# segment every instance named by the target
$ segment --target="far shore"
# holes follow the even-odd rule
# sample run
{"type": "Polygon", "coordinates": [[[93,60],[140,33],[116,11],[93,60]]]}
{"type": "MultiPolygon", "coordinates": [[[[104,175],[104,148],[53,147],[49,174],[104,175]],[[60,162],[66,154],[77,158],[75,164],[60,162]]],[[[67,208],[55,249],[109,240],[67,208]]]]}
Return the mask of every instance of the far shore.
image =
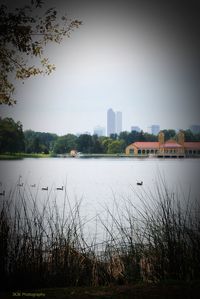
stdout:
{"type": "MultiPolygon", "coordinates": [[[[69,154],[53,154],[33,153],[27,154],[29,153],[17,153],[9,154],[5,153],[7,154],[0,154],[0,160],[17,160],[27,158],[135,158],[135,156],[128,156],[125,154],[83,154],[79,155],[74,157],[69,154]]],[[[145,158],[149,156],[147,155],[143,155],[139,157],[141,158],[145,158]]]]}
{"type": "Polygon", "coordinates": [[[72,156],[69,154],[57,154],[49,153],[51,154],[37,153],[6,153],[4,154],[0,154],[0,160],[20,160],[26,158],[69,158],[73,159],[82,158],[130,158],[128,159],[133,158],[133,159],[137,158],[141,159],[144,158],[168,158],[172,159],[189,158],[199,158],[199,156],[193,156],[189,157],[183,156],[175,156],[177,155],[169,156],[161,156],[151,155],[145,154],[136,156],[132,155],[127,155],[123,153],[113,154],[96,154],[92,153],[90,154],[82,153],[76,156],[72,156]]]}
{"type": "Polygon", "coordinates": [[[19,160],[25,158],[48,158],[52,156],[53,155],[47,154],[41,154],[43,153],[38,154],[34,153],[30,154],[24,153],[11,153],[13,154],[7,153],[9,154],[5,153],[7,154],[0,154],[0,160],[19,160]]]}

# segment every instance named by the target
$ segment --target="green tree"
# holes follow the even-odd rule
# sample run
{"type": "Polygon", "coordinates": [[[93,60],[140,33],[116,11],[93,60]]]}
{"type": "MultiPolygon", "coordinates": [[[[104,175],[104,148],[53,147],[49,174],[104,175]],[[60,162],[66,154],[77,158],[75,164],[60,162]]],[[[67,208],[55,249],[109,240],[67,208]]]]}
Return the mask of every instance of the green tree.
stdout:
{"type": "Polygon", "coordinates": [[[111,142],[108,146],[108,154],[113,154],[122,153],[123,151],[124,145],[124,141],[120,140],[115,140],[111,142]]]}
{"type": "Polygon", "coordinates": [[[58,137],[56,134],[41,132],[37,132],[30,130],[28,130],[24,132],[25,140],[25,152],[30,153],[43,153],[48,154],[53,149],[53,145],[55,141],[58,137]]]}
{"type": "Polygon", "coordinates": [[[142,131],[140,132],[139,132],[138,136],[138,140],[136,141],[144,142],[142,141],[146,141],[145,138],[144,132],[142,131]]]}
{"type": "Polygon", "coordinates": [[[109,144],[110,144],[114,141],[109,137],[100,137],[100,142],[102,147],[103,153],[107,153],[108,151],[109,144]]]}
{"type": "Polygon", "coordinates": [[[55,65],[51,64],[46,56],[44,56],[44,50],[47,45],[52,42],[56,43],[60,43],[64,37],[69,37],[72,31],[80,26],[81,22],[77,20],[71,20],[65,16],[59,18],[57,12],[54,8],[50,8],[43,13],[43,0],[31,0],[31,3],[21,8],[16,8],[15,11],[8,11],[8,8],[4,5],[0,5],[0,104],[4,104],[11,105],[17,102],[13,97],[14,87],[14,81],[9,78],[14,77],[23,80],[32,76],[43,74],[49,75],[55,69],[55,65]]]}
{"type": "Polygon", "coordinates": [[[122,131],[124,132],[120,132],[119,136],[119,140],[123,140],[126,146],[130,144],[131,142],[132,144],[132,140],[129,140],[129,137],[130,133],[126,131],[122,131]]]}
{"type": "Polygon", "coordinates": [[[93,144],[92,149],[92,153],[103,153],[103,148],[101,143],[97,135],[93,135],[92,138],[92,142],[93,144]]]}
{"type": "Polygon", "coordinates": [[[131,132],[124,131],[119,134],[119,140],[123,140],[124,141],[124,145],[125,147],[131,144],[132,143],[139,141],[145,141],[145,133],[144,135],[143,131],[139,132],[135,131],[131,131],[131,132]]]}
{"type": "Polygon", "coordinates": [[[173,129],[166,129],[161,131],[163,132],[165,137],[165,141],[169,140],[170,139],[175,139],[176,137],[176,131],[173,129]]]}
{"type": "Polygon", "coordinates": [[[33,151],[34,153],[38,153],[42,152],[42,148],[40,142],[39,137],[35,137],[33,141],[33,151]]]}
{"type": "Polygon", "coordinates": [[[72,149],[76,149],[77,147],[77,136],[76,136],[72,134],[68,134],[57,138],[57,140],[56,140],[53,148],[53,152],[57,154],[64,154],[69,153],[72,149]]]}
{"type": "Polygon", "coordinates": [[[85,153],[92,153],[93,147],[93,140],[91,135],[85,134],[83,134],[79,136],[77,140],[77,147],[78,151],[85,153]]]}
{"type": "Polygon", "coordinates": [[[116,133],[112,133],[111,135],[110,133],[110,138],[113,140],[117,140],[118,135],[116,133]]]}
{"type": "Polygon", "coordinates": [[[185,132],[184,130],[185,140],[187,142],[191,142],[200,141],[200,134],[193,134],[191,130],[186,130],[185,132]]]}
{"type": "Polygon", "coordinates": [[[16,122],[11,118],[3,118],[5,119],[0,119],[0,152],[3,153],[9,152],[10,153],[23,152],[24,150],[25,143],[24,142],[24,136],[23,132],[22,125],[20,122],[16,122]]]}
{"type": "Polygon", "coordinates": [[[144,138],[146,142],[153,142],[158,141],[158,137],[156,135],[150,134],[146,132],[144,134],[144,138]]]}

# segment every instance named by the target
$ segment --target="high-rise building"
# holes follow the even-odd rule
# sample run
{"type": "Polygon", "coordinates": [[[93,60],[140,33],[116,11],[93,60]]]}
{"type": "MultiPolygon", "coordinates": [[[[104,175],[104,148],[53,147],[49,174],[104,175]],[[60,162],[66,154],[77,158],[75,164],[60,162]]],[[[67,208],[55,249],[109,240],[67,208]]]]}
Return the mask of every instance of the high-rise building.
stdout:
{"type": "Polygon", "coordinates": [[[151,134],[155,135],[159,135],[158,134],[160,131],[160,126],[158,125],[153,125],[149,128],[151,128],[151,134]]]}
{"type": "Polygon", "coordinates": [[[115,134],[116,132],[115,114],[115,112],[110,108],[109,110],[108,108],[107,115],[107,136],[110,136],[111,134],[115,134]]]}
{"type": "Polygon", "coordinates": [[[94,129],[94,135],[101,136],[105,136],[105,128],[100,126],[96,126],[94,129]]]}
{"type": "Polygon", "coordinates": [[[116,133],[119,134],[120,134],[121,131],[122,133],[122,112],[118,111],[116,113],[116,133]]]}
{"type": "Polygon", "coordinates": [[[131,131],[141,132],[141,129],[137,126],[131,126],[131,131]]]}

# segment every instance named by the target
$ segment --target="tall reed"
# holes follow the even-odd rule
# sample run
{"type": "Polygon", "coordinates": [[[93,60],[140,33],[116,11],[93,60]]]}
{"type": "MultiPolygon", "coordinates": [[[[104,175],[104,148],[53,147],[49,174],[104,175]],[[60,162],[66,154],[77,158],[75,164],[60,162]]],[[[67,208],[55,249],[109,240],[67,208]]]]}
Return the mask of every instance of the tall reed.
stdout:
{"type": "Polygon", "coordinates": [[[51,190],[41,197],[39,189],[34,193],[26,185],[22,188],[16,186],[0,201],[0,274],[1,288],[16,289],[62,286],[95,286],[99,285],[133,283],[137,281],[147,281],[152,282],[171,279],[178,280],[192,280],[200,279],[200,207],[198,201],[192,201],[191,196],[187,197],[183,194],[170,192],[164,181],[160,180],[154,191],[134,188],[131,198],[113,198],[113,208],[106,207],[104,216],[97,216],[96,223],[101,224],[105,238],[100,245],[96,234],[88,244],[85,232],[85,224],[80,213],[81,201],[72,202],[68,196],[66,188],[64,188],[63,197],[59,197],[59,206],[56,194],[51,190]],[[139,204],[135,205],[136,199],[139,204]]]}
{"type": "Polygon", "coordinates": [[[88,257],[87,247],[83,235],[83,228],[79,214],[80,202],[75,202],[72,206],[65,189],[64,192],[63,209],[59,211],[56,196],[49,192],[43,199],[43,204],[38,199],[37,193],[34,197],[26,185],[23,190],[16,187],[1,203],[0,218],[0,237],[1,241],[0,250],[0,267],[0,276],[1,286],[9,288],[28,288],[32,287],[82,285],[90,284],[92,280],[91,276],[93,264],[92,259],[88,257]]]}
{"type": "Polygon", "coordinates": [[[142,189],[138,190],[134,187],[132,197],[123,199],[123,204],[119,207],[118,201],[114,201],[115,212],[107,208],[107,212],[110,216],[110,223],[112,223],[112,230],[110,225],[105,225],[113,244],[114,241],[115,254],[121,262],[123,270],[121,274],[124,278],[125,282],[140,280],[152,282],[164,280],[193,280],[200,279],[200,205],[197,199],[193,201],[189,193],[187,197],[184,193],[178,193],[170,192],[163,179],[161,177],[156,186],[154,191],[142,189]],[[136,198],[138,205],[134,204],[136,198]]]}

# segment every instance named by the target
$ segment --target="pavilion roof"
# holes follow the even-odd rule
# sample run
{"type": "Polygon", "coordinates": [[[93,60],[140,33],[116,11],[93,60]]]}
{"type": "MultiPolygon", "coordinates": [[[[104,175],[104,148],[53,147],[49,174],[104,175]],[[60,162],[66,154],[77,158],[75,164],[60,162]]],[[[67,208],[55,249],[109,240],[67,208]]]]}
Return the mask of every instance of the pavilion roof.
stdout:
{"type": "Polygon", "coordinates": [[[182,148],[183,146],[174,141],[172,142],[173,141],[168,141],[166,142],[159,147],[164,148],[182,148]]]}
{"type": "MultiPolygon", "coordinates": [[[[169,140],[164,143],[165,144],[161,144],[158,142],[135,142],[128,146],[134,146],[139,149],[151,149],[168,148],[182,148],[183,146],[175,141],[176,140],[169,140]]],[[[184,148],[187,149],[199,149],[200,151],[200,142],[184,142],[184,148]]]]}
{"type": "Polygon", "coordinates": [[[159,142],[137,142],[133,143],[134,145],[135,146],[139,149],[158,149],[159,147],[159,142]]]}
{"type": "Polygon", "coordinates": [[[184,145],[185,149],[199,149],[200,151],[200,142],[185,142],[184,145]]]}

